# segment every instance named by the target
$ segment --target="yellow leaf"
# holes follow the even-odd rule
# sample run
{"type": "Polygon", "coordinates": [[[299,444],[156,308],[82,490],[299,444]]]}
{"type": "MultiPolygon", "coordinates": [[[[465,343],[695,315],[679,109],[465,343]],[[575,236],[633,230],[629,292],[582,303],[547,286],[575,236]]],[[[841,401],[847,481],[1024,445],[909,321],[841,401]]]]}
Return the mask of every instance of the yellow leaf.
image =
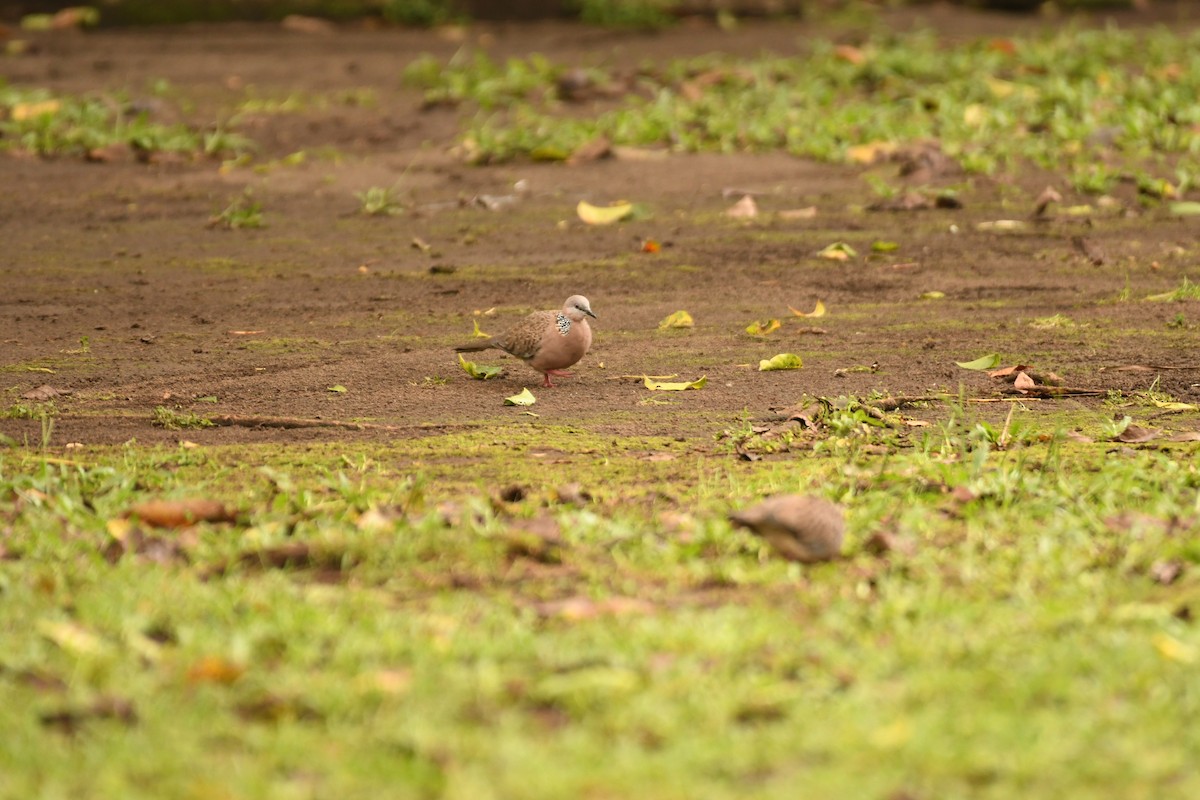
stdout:
{"type": "Polygon", "coordinates": [[[1186,664],[1190,664],[1196,661],[1196,652],[1194,648],[1165,633],[1160,633],[1153,636],[1152,643],[1161,656],[1168,660],[1186,664]]]}
{"type": "Polygon", "coordinates": [[[781,322],[777,319],[771,319],[765,323],[757,321],[753,322],[745,329],[748,334],[755,336],[765,336],[773,332],[781,327],[781,322]]]}
{"type": "Polygon", "coordinates": [[[658,330],[665,330],[671,328],[690,328],[694,326],[694,321],[690,314],[685,310],[681,310],[673,313],[668,316],[661,321],[658,326],[658,330]]]}
{"type": "Polygon", "coordinates": [[[965,124],[971,127],[980,127],[987,121],[987,109],[981,104],[969,104],[964,110],[963,115],[963,120],[965,124]]]}
{"type": "Polygon", "coordinates": [[[626,218],[632,214],[634,206],[630,203],[618,203],[605,207],[595,206],[584,201],[580,201],[577,206],[577,214],[582,221],[590,225],[605,225],[612,224],[626,218]]]}
{"type": "Polygon", "coordinates": [[[465,372],[473,378],[479,380],[485,380],[497,376],[503,371],[503,367],[497,366],[477,365],[476,363],[465,360],[461,354],[458,357],[460,365],[465,372]]]}
{"type": "Polygon", "coordinates": [[[848,147],[846,153],[847,160],[853,163],[869,165],[892,155],[897,149],[897,144],[893,142],[878,141],[848,147]]]}
{"type": "Polygon", "coordinates": [[[57,621],[42,620],[37,626],[39,632],[46,638],[65,651],[75,655],[91,655],[103,651],[106,646],[104,640],[81,625],[70,621],[57,621]]]}
{"type": "Polygon", "coordinates": [[[937,290],[933,290],[922,293],[919,297],[921,299],[926,300],[945,299],[945,293],[937,290]]]}
{"type": "Polygon", "coordinates": [[[851,246],[844,242],[836,242],[827,246],[817,253],[818,257],[833,260],[842,261],[846,261],[853,257],[857,256],[857,251],[851,246]]]}
{"type": "Polygon", "coordinates": [[[244,674],[245,668],[241,665],[218,656],[204,656],[187,670],[186,677],[187,682],[191,684],[200,684],[207,683],[227,685],[234,683],[244,674]]]}
{"type": "Polygon", "coordinates": [[[769,359],[760,360],[758,368],[759,371],[770,371],[798,369],[802,367],[802,360],[800,356],[790,353],[781,353],[769,359]]]}
{"type": "Polygon", "coordinates": [[[490,335],[482,331],[479,326],[478,319],[473,320],[474,326],[474,330],[472,334],[473,338],[490,338],[490,335]]]}
{"type": "Polygon", "coordinates": [[[512,406],[530,406],[536,402],[536,398],[526,386],[519,394],[504,398],[504,404],[512,406]]]}
{"type": "Polygon", "coordinates": [[[890,724],[879,728],[872,733],[870,738],[872,743],[880,749],[891,750],[897,749],[905,745],[912,737],[913,732],[911,724],[905,719],[900,719],[890,724]]]}
{"type": "Polygon", "coordinates": [[[43,101],[15,104],[10,111],[11,119],[15,121],[23,121],[42,116],[53,115],[59,111],[61,104],[59,100],[45,100],[43,101]]]}
{"type": "Polygon", "coordinates": [[[978,371],[993,369],[999,365],[1001,358],[999,354],[995,353],[991,353],[980,357],[974,360],[965,362],[954,362],[961,368],[978,371]]]}
{"type": "Polygon", "coordinates": [[[1014,95],[1025,100],[1035,100],[1039,95],[1038,90],[1034,87],[987,76],[984,80],[994,97],[998,99],[1004,99],[1014,95]]]}
{"type": "Polygon", "coordinates": [[[1193,411],[1200,410],[1200,406],[1181,402],[1154,400],[1154,405],[1165,410],[1176,411],[1193,411]]]}
{"type": "Polygon", "coordinates": [[[703,376],[696,380],[691,382],[659,382],[653,381],[648,377],[644,377],[644,386],[648,389],[654,391],[681,391],[691,389],[700,389],[704,387],[706,383],[706,376],[703,376]]]}
{"type": "Polygon", "coordinates": [[[814,310],[808,313],[797,310],[789,305],[788,307],[790,312],[794,315],[800,317],[822,317],[826,315],[826,308],[822,301],[818,299],[816,302],[814,310]]]}

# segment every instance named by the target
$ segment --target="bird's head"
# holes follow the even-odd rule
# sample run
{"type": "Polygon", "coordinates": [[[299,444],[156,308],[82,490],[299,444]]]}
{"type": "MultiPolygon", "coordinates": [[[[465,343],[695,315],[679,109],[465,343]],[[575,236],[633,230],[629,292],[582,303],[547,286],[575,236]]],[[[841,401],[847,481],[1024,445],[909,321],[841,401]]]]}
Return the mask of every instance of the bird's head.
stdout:
{"type": "Polygon", "coordinates": [[[588,299],[580,295],[574,295],[567,299],[563,308],[563,313],[568,317],[576,321],[581,321],[585,316],[596,318],[596,315],[592,312],[588,299]]]}

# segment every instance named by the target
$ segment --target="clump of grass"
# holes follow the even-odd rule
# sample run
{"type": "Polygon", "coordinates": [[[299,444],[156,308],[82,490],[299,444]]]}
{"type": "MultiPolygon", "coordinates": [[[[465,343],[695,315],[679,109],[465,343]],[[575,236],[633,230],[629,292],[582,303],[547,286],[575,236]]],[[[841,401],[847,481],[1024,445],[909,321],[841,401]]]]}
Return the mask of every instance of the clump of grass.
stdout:
{"type": "MultiPolygon", "coordinates": [[[[616,144],[667,146],[678,151],[783,151],[833,162],[852,161],[851,146],[881,141],[902,144],[935,139],[969,171],[991,173],[1025,162],[1067,173],[1081,191],[1105,192],[1119,175],[1162,161],[1160,153],[1191,153],[1200,147],[1200,131],[1194,126],[1163,123],[1164,102],[1183,109],[1200,90],[1200,70],[1180,69],[1200,47],[1200,34],[1064,29],[1044,37],[1015,40],[1011,51],[981,42],[947,42],[927,32],[878,35],[850,53],[819,41],[804,56],[737,59],[714,56],[677,60],[654,68],[593,70],[592,84],[627,89],[621,100],[584,119],[557,101],[556,82],[566,70],[538,56],[498,63],[480,55],[442,65],[426,57],[406,72],[409,81],[425,88],[428,103],[473,101],[482,110],[463,140],[467,156],[478,163],[520,158],[565,159],[578,146],[603,134],[616,144]],[[1103,83],[1105,103],[1098,102],[1094,87],[1103,83]]],[[[1138,184],[1158,195],[1170,194],[1165,177],[1142,173],[1138,184]]],[[[1181,183],[1192,178],[1182,173],[1169,176],[1181,183]]]]}
{"type": "Polygon", "coordinates": [[[671,0],[576,0],[579,18],[582,22],[606,27],[654,30],[663,28],[675,22],[675,17],[670,13],[670,9],[679,5],[671,0]]]}
{"type": "MultiPolygon", "coordinates": [[[[0,761],[14,796],[38,796],[50,775],[64,796],[88,796],[97,778],[70,765],[97,762],[115,795],[157,797],[194,784],[221,795],[246,796],[303,766],[302,789],[341,796],[440,796],[461,779],[501,797],[793,797],[801,762],[806,797],[1017,796],[1050,777],[1062,796],[1131,796],[1156,785],[1168,796],[1197,796],[1194,668],[1197,657],[1194,513],[1200,476],[1190,455],[1140,449],[1121,456],[1051,435],[1010,450],[964,406],[915,443],[886,454],[803,451],[746,464],[666,437],[621,437],[573,426],[489,427],[388,441],[181,450],[124,446],[87,448],[65,460],[17,450],[0,453],[5,608],[12,624],[1,626],[0,727],[7,733],[0,761]],[[848,510],[844,558],[813,566],[784,563],[762,541],[730,527],[726,513],[771,493],[798,489],[838,500],[848,510]],[[147,500],[187,497],[217,501],[240,512],[171,533],[132,521],[131,509],[147,500]],[[546,459],[513,456],[550,447],[563,454],[604,451],[604,458],[546,459]],[[690,465],[646,460],[647,451],[687,455],[690,465]],[[1104,759],[1081,758],[1110,727],[1104,759]],[[513,772],[513,760],[541,759],[546,768],[513,772]],[[129,736],[162,746],[130,750],[129,736]],[[498,500],[498,488],[528,487],[498,500]]],[[[858,425],[849,402],[830,412],[858,425]]]]}
{"type": "Polygon", "coordinates": [[[261,202],[254,199],[248,189],[240,196],[234,199],[227,207],[210,218],[208,222],[208,227],[223,227],[229,229],[260,228],[264,226],[263,209],[261,202]]]}
{"type": "Polygon", "coordinates": [[[28,404],[19,402],[15,403],[7,409],[0,413],[0,418],[37,420],[40,424],[40,446],[44,450],[50,446],[57,416],[59,412],[55,404],[51,401],[49,402],[28,404]]]}
{"type": "Polygon", "coordinates": [[[211,427],[215,424],[210,420],[193,412],[184,412],[168,408],[164,406],[156,406],[153,412],[152,425],[169,430],[196,429],[211,427]]]}
{"type": "Polygon", "coordinates": [[[52,417],[57,415],[58,411],[53,402],[37,403],[28,403],[16,402],[7,409],[0,411],[0,418],[15,419],[40,419],[48,416],[52,417]]]}
{"type": "Polygon", "coordinates": [[[1178,302],[1196,300],[1200,300],[1200,283],[1192,283],[1189,278],[1185,276],[1182,280],[1180,286],[1168,292],[1149,296],[1143,299],[1152,302],[1178,302]]]}
{"type": "Polygon", "coordinates": [[[431,27],[460,20],[462,16],[455,8],[451,0],[385,0],[380,10],[383,17],[390,22],[417,27],[431,27]]]}
{"type": "Polygon", "coordinates": [[[359,200],[361,213],[372,216],[396,215],[403,210],[394,188],[374,186],[360,192],[356,192],[355,197],[359,200]]]}
{"type": "Polygon", "coordinates": [[[148,113],[121,95],[97,97],[56,94],[44,89],[13,87],[0,84],[0,147],[21,150],[47,157],[70,155],[93,156],[120,145],[126,145],[140,157],[147,159],[160,152],[218,156],[228,153],[238,153],[252,148],[252,142],[246,137],[220,129],[206,133],[181,124],[164,124],[153,121],[148,113]]]}
{"type": "Polygon", "coordinates": [[[1060,314],[1056,314],[1051,316],[1036,318],[1029,323],[1030,327],[1041,330],[1052,329],[1070,329],[1079,326],[1075,321],[1064,315],[1060,314]]]}

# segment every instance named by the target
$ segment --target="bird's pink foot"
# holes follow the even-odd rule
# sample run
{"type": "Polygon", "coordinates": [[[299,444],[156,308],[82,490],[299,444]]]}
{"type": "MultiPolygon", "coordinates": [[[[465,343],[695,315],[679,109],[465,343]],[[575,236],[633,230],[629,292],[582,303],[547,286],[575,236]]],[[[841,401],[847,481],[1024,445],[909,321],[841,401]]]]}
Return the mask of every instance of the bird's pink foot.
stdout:
{"type": "Polygon", "coordinates": [[[574,374],[567,370],[550,369],[543,372],[544,378],[543,387],[555,387],[550,378],[551,375],[558,376],[571,376],[574,374]]]}

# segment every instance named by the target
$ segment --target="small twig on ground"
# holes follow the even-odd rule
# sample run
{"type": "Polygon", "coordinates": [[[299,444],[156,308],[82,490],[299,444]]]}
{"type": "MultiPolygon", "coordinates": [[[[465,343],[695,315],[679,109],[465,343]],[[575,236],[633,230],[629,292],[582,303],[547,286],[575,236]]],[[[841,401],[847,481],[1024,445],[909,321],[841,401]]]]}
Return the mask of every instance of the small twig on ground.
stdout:
{"type": "Polygon", "coordinates": [[[1006,449],[1009,442],[1012,418],[1018,403],[1012,402],[1010,408],[1003,429],[997,440],[997,448],[1001,450],[1006,449]]]}

